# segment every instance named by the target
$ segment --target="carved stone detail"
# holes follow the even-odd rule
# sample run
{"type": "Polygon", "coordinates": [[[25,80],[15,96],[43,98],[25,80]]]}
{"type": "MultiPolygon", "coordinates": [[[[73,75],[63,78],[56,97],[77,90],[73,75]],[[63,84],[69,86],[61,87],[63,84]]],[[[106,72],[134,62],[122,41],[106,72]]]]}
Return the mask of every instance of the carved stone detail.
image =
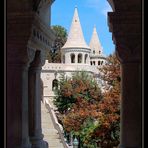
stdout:
{"type": "Polygon", "coordinates": [[[113,40],[116,46],[116,53],[119,59],[122,63],[133,62],[140,62],[141,58],[141,48],[142,50],[141,43],[142,45],[141,38],[141,26],[140,22],[141,22],[140,18],[140,14],[139,12],[135,12],[117,13],[113,12],[108,14],[109,17],[108,22],[109,20],[110,31],[112,32],[113,40]]]}
{"type": "Polygon", "coordinates": [[[28,47],[27,49],[29,61],[30,64],[34,59],[36,50],[32,48],[28,47]]]}
{"type": "Polygon", "coordinates": [[[132,48],[130,47],[124,46],[127,44],[120,44],[122,43],[116,45],[116,52],[117,56],[121,62],[122,63],[140,62],[141,58],[141,45],[139,44],[132,48]]]}
{"type": "Polygon", "coordinates": [[[41,52],[41,65],[42,67],[45,63],[46,57],[46,52],[47,51],[43,50],[41,52]]]}

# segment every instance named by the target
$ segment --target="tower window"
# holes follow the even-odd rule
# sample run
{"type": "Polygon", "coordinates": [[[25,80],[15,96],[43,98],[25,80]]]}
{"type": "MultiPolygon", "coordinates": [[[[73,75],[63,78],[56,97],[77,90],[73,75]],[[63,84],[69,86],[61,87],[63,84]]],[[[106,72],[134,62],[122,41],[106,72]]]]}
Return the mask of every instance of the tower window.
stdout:
{"type": "Polygon", "coordinates": [[[75,63],[75,54],[71,54],[71,63],[75,63]]]}
{"type": "Polygon", "coordinates": [[[78,63],[82,63],[82,54],[78,54],[78,63]]]}
{"type": "Polygon", "coordinates": [[[86,53],[85,56],[85,64],[87,61],[88,55],[86,53]]]}

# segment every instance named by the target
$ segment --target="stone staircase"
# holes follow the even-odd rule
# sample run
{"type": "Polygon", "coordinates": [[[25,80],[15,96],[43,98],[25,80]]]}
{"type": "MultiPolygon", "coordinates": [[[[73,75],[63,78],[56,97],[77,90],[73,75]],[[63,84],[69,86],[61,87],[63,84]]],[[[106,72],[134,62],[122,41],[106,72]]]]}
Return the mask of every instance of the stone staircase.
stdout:
{"type": "Polygon", "coordinates": [[[48,110],[42,102],[41,103],[41,111],[42,127],[42,132],[44,135],[44,140],[48,142],[49,148],[64,148],[63,143],[61,141],[60,136],[58,132],[55,128],[50,114],[48,110]]]}

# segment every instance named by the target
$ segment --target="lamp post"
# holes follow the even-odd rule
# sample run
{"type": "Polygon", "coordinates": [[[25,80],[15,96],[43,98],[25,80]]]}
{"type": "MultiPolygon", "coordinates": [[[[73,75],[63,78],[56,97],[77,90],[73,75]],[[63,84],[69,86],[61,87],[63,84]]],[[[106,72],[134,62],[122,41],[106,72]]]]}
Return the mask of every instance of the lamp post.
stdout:
{"type": "Polygon", "coordinates": [[[79,143],[76,137],[75,136],[73,143],[73,148],[78,148],[79,143]]]}

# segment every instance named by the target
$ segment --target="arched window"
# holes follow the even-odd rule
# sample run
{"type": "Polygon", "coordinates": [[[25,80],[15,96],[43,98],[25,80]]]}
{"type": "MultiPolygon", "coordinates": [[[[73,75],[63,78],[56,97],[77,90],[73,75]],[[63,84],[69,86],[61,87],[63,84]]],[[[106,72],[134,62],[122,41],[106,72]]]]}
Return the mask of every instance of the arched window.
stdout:
{"type": "Polygon", "coordinates": [[[101,54],[101,51],[99,51],[99,54],[101,54]]]}
{"type": "Polygon", "coordinates": [[[58,80],[56,79],[54,79],[52,83],[52,90],[58,89],[58,80]]]}
{"type": "Polygon", "coordinates": [[[95,54],[95,50],[93,50],[93,54],[95,54]]]}
{"type": "Polygon", "coordinates": [[[78,54],[78,63],[82,63],[82,54],[78,54]]]}
{"type": "Polygon", "coordinates": [[[85,63],[87,63],[88,54],[85,54],[85,63]]]}
{"type": "Polygon", "coordinates": [[[71,63],[75,63],[75,54],[71,54],[71,63]]]}
{"type": "Polygon", "coordinates": [[[93,61],[93,65],[95,65],[95,61],[93,61]]]}
{"type": "Polygon", "coordinates": [[[65,55],[64,54],[62,59],[64,64],[65,62],[65,55]]]}
{"type": "Polygon", "coordinates": [[[101,66],[103,63],[103,61],[101,61],[101,66]]]}
{"type": "Polygon", "coordinates": [[[91,60],[90,64],[92,65],[93,63],[91,60]]]}
{"type": "Polygon", "coordinates": [[[98,61],[98,65],[100,65],[100,61],[98,61]]]}

